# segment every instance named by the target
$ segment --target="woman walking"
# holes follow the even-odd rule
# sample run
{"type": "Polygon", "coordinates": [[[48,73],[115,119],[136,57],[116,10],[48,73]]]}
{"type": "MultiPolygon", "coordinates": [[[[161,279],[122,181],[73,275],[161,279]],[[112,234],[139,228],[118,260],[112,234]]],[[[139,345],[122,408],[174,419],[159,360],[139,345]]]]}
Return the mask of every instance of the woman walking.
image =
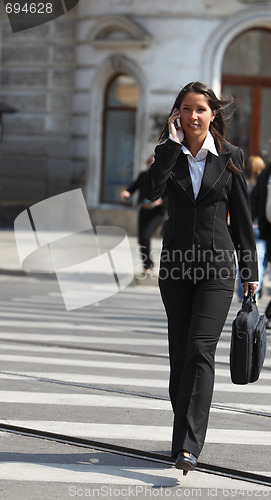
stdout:
{"type": "MultiPolygon", "coordinates": [[[[124,190],[120,194],[121,199],[125,200],[129,198],[138,190],[138,199],[137,203],[140,207],[138,218],[138,242],[144,270],[143,275],[150,275],[154,264],[151,258],[151,238],[162,222],[166,212],[166,205],[165,200],[159,198],[152,202],[143,196],[141,183],[146,171],[142,171],[134,181],[124,190]]],[[[153,154],[146,161],[147,168],[149,169],[154,160],[153,154]]]]}
{"type": "Polygon", "coordinates": [[[172,444],[172,456],[176,458],[176,468],[184,470],[184,474],[196,467],[198,457],[204,444],[214,384],[214,359],[217,343],[226,319],[232,298],[236,272],[234,251],[236,249],[245,296],[250,287],[254,296],[257,286],[255,282],[258,278],[256,251],[245,178],[244,179],[242,151],[225,140],[225,128],[223,112],[226,102],[218,99],[211,88],[200,82],[192,82],[185,86],[178,95],[160,137],[160,142],[166,141],[156,147],[155,160],[142,181],[143,192],[146,198],[155,200],[166,193],[168,198],[168,211],[169,217],[160,260],[159,285],[168,320],[168,329],[170,368],[169,390],[174,416],[172,444]],[[227,224],[229,212],[231,233],[227,224]]]}

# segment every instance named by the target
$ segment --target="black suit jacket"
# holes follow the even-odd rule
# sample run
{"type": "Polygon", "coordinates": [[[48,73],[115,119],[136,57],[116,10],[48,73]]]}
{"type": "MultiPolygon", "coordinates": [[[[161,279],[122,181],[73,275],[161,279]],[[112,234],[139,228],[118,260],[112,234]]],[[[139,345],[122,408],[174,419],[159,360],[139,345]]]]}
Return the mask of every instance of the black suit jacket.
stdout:
{"type": "Polygon", "coordinates": [[[144,196],[142,190],[142,185],[141,187],[143,177],[146,175],[144,174],[148,171],[144,171],[140,172],[137,178],[133,180],[133,182],[126,188],[130,193],[131,195],[135,193],[134,192],[138,190],[138,196],[137,203],[135,204],[139,205],[144,199],[144,196]]]}
{"type": "Polygon", "coordinates": [[[226,153],[216,156],[208,152],[205,169],[200,190],[196,200],[194,196],[187,157],[182,151],[181,145],[168,139],[165,143],[156,147],[155,154],[155,161],[142,180],[142,190],[147,199],[155,199],[161,196],[166,190],[168,198],[168,208],[169,218],[163,242],[165,248],[179,248],[183,253],[196,247],[202,250],[212,250],[214,255],[223,252],[228,252],[231,256],[236,249],[242,281],[258,281],[257,258],[254,235],[252,226],[249,202],[243,168],[242,150],[229,144],[225,144],[226,153]],[[241,172],[237,173],[228,167],[230,157],[241,172]],[[230,214],[231,228],[230,232],[227,222],[228,213],[230,214]]]}
{"type": "MultiPolygon", "coordinates": [[[[142,185],[142,181],[146,174],[147,170],[139,173],[138,177],[126,188],[130,193],[132,196],[137,190],[138,192],[138,196],[137,203],[135,204],[139,205],[146,201],[150,199],[149,198],[146,200],[146,198],[144,195],[142,185]]],[[[162,204],[155,207],[152,211],[152,212],[156,214],[160,214],[164,216],[166,212],[166,204],[165,199],[164,199],[162,204]]]]}

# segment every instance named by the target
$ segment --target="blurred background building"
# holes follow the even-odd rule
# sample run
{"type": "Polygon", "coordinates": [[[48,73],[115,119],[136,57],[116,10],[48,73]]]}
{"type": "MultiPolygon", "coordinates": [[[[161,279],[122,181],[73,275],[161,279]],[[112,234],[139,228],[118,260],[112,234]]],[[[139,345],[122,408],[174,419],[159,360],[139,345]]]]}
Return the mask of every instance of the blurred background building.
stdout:
{"type": "Polygon", "coordinates": [[[35,28],[13,34],[2,1],[0,9],[0,112],[2,127],[0,150],[0,221],[1,227],[12,225],[15,216],[27,205],[71,189],[82,187],[94,224],[118,224],[133,234],[136,230],[136,210],[133,205],[121,202],[119,194],[145,166],[145,161],[154,149],[161,126],[172,106],[175,97],[182,86],[191,81],[200,80],[212,86],[217,94],[230,94],[237,99],[229,125],[230,140],[243,148],[245,155],[259,154],[266,160],[271,160],[271,129],[270,125],[271,103],[271,2],[252,0],[80,0],[79,4],[65,16],[35,28]],[[4,112],[8,109],[16,112],[4,112]]]}

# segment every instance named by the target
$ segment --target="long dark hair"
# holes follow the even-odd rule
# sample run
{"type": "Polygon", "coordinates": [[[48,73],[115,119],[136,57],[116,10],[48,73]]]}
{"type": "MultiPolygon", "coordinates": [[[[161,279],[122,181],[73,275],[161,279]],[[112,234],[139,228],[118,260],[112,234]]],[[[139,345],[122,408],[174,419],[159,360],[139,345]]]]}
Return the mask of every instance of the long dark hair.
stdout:
{"type": "MultiPolygon", "coordinates": [[[[169,117],[175,108],[179,110],[183,100],[188,93],[197,93],[205,96],[212,111],[215,111],[215,115],[214,119],[210,124],[209,130],[214,139],[216,147],[219,153],[224,153],[226,148],[223,148],[223,144],[227,144],[228,142],[225,137],[227,133],[225,122],[225,114],[226,110],[233,102],[233,98],[230,97],[226,99],[218,99],[213,90],[202,82],[197,81],[195,82],[191,82],[181,89],[176,99],[169,114],[169,117]]],[[[162,142],[169,137],[168,119],[164,125],[158,140],[162,142]]],[[[230,158],[229,167],[236,172],[240,173],[239,168],[235,166],[230,158]]]]}

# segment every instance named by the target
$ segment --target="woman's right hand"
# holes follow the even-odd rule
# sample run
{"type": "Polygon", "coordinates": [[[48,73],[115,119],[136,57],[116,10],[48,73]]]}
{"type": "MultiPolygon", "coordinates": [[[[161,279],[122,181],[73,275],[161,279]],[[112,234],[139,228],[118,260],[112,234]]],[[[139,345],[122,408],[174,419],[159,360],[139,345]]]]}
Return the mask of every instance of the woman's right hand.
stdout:
{"type": "Polygon", "coordinates": [[[184,138],[184,134],[182,128],[180,127],[179,126],[176,130],[176,124],[175,126],[176,121],[179,117],[180,120],[180,112],[176,107],[168,119],[169,134],[171,134],[175,141],[179,142],[180,143],[182,142],[184,138]]]}
{"type": "Polygon", "coordinates": [[[129,191],[125,190],[124,190],[120,193],[120,197],[123,201],[124,200],[130,197],[131,195],[131,193],[129,191]]]}

